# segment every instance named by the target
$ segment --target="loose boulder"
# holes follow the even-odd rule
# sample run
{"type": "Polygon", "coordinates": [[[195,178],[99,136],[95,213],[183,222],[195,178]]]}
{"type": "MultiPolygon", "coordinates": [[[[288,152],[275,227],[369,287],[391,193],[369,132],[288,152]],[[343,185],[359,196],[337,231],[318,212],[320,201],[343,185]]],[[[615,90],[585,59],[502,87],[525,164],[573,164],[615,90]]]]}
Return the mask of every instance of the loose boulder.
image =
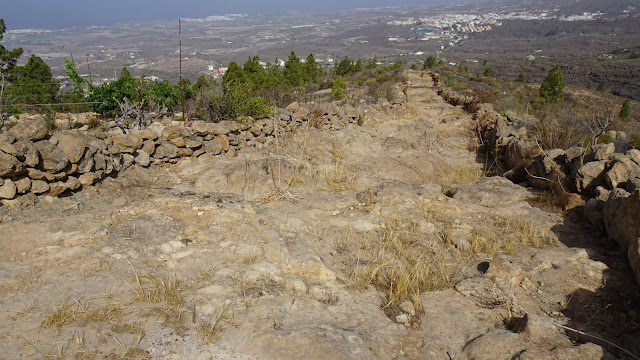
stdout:
{"type": "Polygon", "coordinates": [[[9,129],[9,133],[15,137],[20,140],[32,141],[36,141],[44,139],[47,135],[49,130],[47,126],[46,122],[44,118],[38,118],[34,120],[27,120],[20,122],[15,126],[9,129]]]}
{"type": "Polygon", "coordinates": [[[41,141],[34,143],[34,144],[41,156],[42,160],[42,167],[45,171],[54,173],[62,171],[69,163],[69,160],[65,153],[59,148],[48,141],[41,141]]]}

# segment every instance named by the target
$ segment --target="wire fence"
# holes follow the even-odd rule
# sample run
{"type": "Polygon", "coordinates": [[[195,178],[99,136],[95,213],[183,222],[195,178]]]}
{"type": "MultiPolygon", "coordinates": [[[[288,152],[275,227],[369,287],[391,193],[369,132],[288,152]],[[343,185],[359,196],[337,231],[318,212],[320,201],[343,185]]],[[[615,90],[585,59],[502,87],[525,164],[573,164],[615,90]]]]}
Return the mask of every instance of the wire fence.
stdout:
{"type": "Polygon", "coordinates": [[[71,101],[65,101],[64,96],[73,93],[69,91],[60,92],[60,82],[42,82],[22,84],[18,83],[10,83],[5,81],[3,85],[3,95],[0,99],[0,103],[4,108],[45,107],[52,107],[59,106],[63,107],[70,106],[87,106],[97,104],[104,104],[104,102],[98,101],[81,102],[71,101]],[[54,93],[50,85],[57,85],[54,93]],[[62,101],[55,101],[56,98],[62,101]]]}

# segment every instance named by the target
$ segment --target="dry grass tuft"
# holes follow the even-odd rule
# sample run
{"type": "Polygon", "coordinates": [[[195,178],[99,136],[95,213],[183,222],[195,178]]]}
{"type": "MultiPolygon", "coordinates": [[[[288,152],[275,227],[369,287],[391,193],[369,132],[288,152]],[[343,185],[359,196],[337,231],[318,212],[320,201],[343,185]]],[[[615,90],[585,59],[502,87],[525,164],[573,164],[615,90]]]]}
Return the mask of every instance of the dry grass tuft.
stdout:
{"type": "Polygon", "coordinates": [[[167,305],[178,306],[183,304],[185,300],[183,294],[184,288],[182,284],[175,275],[171,276],[163,276],[157,277],[154,273],[149,273],[145,275],[140,275],[134,268],[134,286],[131,288],[134,293],[136,301],[147,303],[156,303],[164,301],[167,305]]]}
{"type": "Polygon", "coordinates": [[[237,323],[233,314],[230,314],[227,308],[224,308],[220,314],[212,321],[207,321],[203,322],[197,327],[197,331],[205,345],[208,345],[214,342],[220,333],[223,329],[223,324],[228,324],[233,326],[237,326],[237,323]]]}
{"type": "Polygon", "coordinates": [[[74,323],[96,323],[100,322],[107,323],[116,324],[121,322],[123,313],[123,307],[120,303],[112,302],[103,305],[99,305],[89,302],[83,302],[76,299],[72,302],[67,299],[58,305],[54,305],[53,310],[42,322],[43,327],[54,329],[54,333],[58,334],[59,330],[62,326],[74,323]]]}
{"type": "Polygon", "coordinates": [[[496,218],[485,222],[481,225],[473,227],[469,240],[471,253],[485,253],[494,256],[500,253],[505,253],[510,254],[524,247],[531,247],[538,248],[553,243],[552,239],[546,234],[537,229],[533,222],[523,219],[501,218],[496,218]]]}
{"type": "Polygon", "coordinates": [[[354,188],[355,180],[355,176],[352,171],[353,169],[349,167],[344,165],[340,161],[336,161],[328,164],[320,168],[321,173],[325,176],[327,184],[337,192],[342,192],[354,188]]]}
{"type": "Polygon", "coordinates": [[[474,183],[480,180],[484,177],[484,173],[481,167],[477,164],[461,164],[453,165],[442,163],[435,166],[435,170],[430,177],[433,182],[439,184],[444,192],[452,185],[457,184],[470,183],[474,183]]]}
{"type": "Polygon", "coordinates": [[[415,305],[419,307],[419,296],[421,292],[452,287],[460,277],[462,272],[458,263],[439,248],[422,236],[418,236],[415,223],[399,219],[389,219],[379,233],[374,245],[373,253],[366,258],[362,256],[364,252],[359,252],[357,261],[350,280],[352,286],[364,288],[371,283],[386,293],[386,307],[394,306],[405,300],[412,300],[415,305]]]}

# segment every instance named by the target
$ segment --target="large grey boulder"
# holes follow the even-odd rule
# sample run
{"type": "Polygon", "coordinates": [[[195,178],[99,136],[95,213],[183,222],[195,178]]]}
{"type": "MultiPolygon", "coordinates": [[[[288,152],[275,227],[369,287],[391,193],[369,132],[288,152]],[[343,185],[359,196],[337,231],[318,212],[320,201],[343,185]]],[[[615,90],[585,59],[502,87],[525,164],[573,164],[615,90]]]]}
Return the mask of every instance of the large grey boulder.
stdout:
{"type": "Polygon", "coordinates": [[[229,133],[238,131],[243,129],[243,125],[238,122],[234,121],[223,121],[216,123],[209,123],[202,121],[197,121],[192,124],[191,128],[195,132],[202,135],[225,135],[229,133]]]}
{"type": "Polygon", "coordinates": [[[61,149],[65,154],[68,158],[71,163],[75,164],[79,162],[83,155],[87,146],[87,141],[85,136],[81,134],[71,132],[67,133],[57,132],[52,135],[51,140],[56,141],[57,143],[57,147],[61,149]]]}
{"type": "Polygon", "coordinates": [[[20,140],[33,141],[37,141],[43,139],[47,136],[49,130],[47,126],[46,122],[44,118],[38,118],[34,120],[26,120],[19,123],[15,126],[10,129],[8,133],[20,140]]]}
{"type": "Polygon", "coordinates": [[[606,161],[602,160],[603,161],[595,161],[589,162],[579,167],[575,177],[575,185],[578,192],[582,194],[588,194],[597,187],[604,184],[604,173],[606,166],[606,161]]]}
{"type": "Polygon", "coordinates": [[[34,145],[40,154],[42,161],[41,165],[44,170],[49,172],[56,173],[61,171],[69,164],[69,160],[65,153],[59,148],[48,141],[41,141],[34,143],[34,145]]]}
{"type": "Polygon", "coordinates": [[[625,190],[617,188],[612,191],[608,201],[604,204],[604,219],[607,232],[610,237],[615,240],[622,249],[627,251],[630,263],[637,280],[640,284],[640,190],[637,190],[630,194],[625,190]]]}
{"type": "Polygon", "coordinates": [[[7,177],[12,176],[21,172],[24,170],[24,164],[15,157],[9,154],[0,151],[0,177],[7,177]]]}
{"type": "Polygon", "coordinates": [[[31,141],[19,140],[12,144],[16,148],[19,153],[18,158],[20,160],[26,165],[30,167],[34,167],[38,165],[40,161],[40,156],[38,151],[31,141]]]}
{"type": "Polygon", "coordinates": [[[626,183],[631,178],[640,176],[640,166],[629,157],[621,154],[615,154],[608,165],[608,169],[604,175],[604,179],[609,188],[612,189],[617,187],[621,184],[626,183]]]}
{"type": "Polygon", "coordinates": [[[166,141],[162,141],[155,150],[153,157],[159,159],[172,159],[177,157],[178,153],[178,148],[171,143],[166,141]]]}
{"type": "Polygon", "coordinates": [[[183,126],[171,126],[165,127],[162,131],[161,136],[163,140],[169,141],[177,138],[186,137],[190,136],[193,132],[192,128],[187,128],[183,126]]]}
{"type": "Polygon", "coordinates": [[[110,142],[119,149],[120,152],[125,153],[133,154],[135,151],[143,146],[143,138],[136,134],[124,134],[122,135],[117,135],[107,139],[107,144],[110,142]]]}

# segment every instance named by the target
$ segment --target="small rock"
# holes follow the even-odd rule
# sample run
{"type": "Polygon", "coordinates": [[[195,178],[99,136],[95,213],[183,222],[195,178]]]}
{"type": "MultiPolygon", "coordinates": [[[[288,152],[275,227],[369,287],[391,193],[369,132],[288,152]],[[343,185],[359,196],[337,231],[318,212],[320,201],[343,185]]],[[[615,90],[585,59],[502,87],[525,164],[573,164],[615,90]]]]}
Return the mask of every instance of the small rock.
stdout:
{"type": "Polygon", "coordinates": [[[403,324],[406,326],[410,325],[409,324],[410,318],[408,314],[402,314],[395,317],[395,321],[398,323],[403,324]]]}
{"type": "Polygon", "coordinates": [[[40,180],[32,180],[31,185],[31,192],[35,194],[41,194],[47,192],[50,188],[48,183],[46,181],[40,180]]]}
{"type": "Polygon", "coordinates": [[[407,314],[411,316],[415,316],[416,311],[415,310],[414,304],[411,301],[407,300],[406,300],[399,305],[399,308],[407,314]]]}
{"type": "Polygon", "coordinates": [[[1,187],[0,185],[0,199],[12,199],[16,196],[17,190],[16,186],[12,181],[7,179],[1,187]]]}
{"type": "Polygon", "coordinates": [[[27,193],[31,188],[32,184],[32,180],[27,177],[24,177],[14,182],[18,193],[21,194],[27,193]]]}

